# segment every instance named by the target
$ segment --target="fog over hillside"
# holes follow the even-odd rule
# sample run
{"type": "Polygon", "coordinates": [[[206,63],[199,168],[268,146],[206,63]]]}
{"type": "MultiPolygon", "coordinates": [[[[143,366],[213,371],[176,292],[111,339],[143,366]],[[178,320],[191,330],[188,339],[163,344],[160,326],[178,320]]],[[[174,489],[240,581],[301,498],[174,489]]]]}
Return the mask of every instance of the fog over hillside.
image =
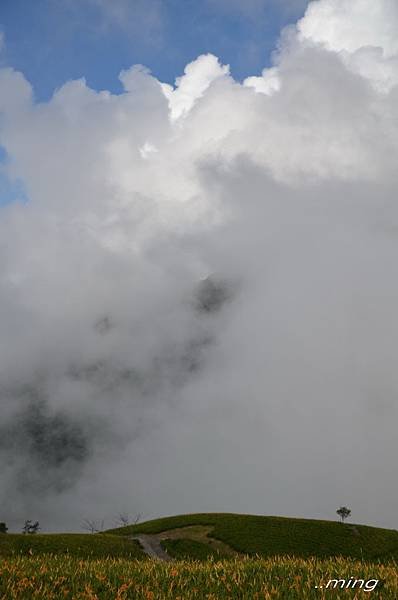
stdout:
{"type": "Polygon", "coordinates": [[[1,170],[24,187],[27,199],[0,208],[0,491],[1,519],[16,529],[25,518],[39,519],[45,529],[78,529],[84,517],[109,519],[122,510],[152,516],[186,512],[225,511],[333,518],[341,503],[351,507],[354,521],[396,528],[398,484],[396,474],[398,398],[398,201],[398,5],[395,0],[319,0],[310,3],[302,20],[283,31],[270,68],[239,83],[213,54],[205,54],[188,64],[174,87],[160,82],[142,65],[121,72],[122,95],[90,89],[84,79],[66,82],[47,103],[38,103],[25,76],[8,67],[0,68],[0,142],[8,156],[1,170]]]}

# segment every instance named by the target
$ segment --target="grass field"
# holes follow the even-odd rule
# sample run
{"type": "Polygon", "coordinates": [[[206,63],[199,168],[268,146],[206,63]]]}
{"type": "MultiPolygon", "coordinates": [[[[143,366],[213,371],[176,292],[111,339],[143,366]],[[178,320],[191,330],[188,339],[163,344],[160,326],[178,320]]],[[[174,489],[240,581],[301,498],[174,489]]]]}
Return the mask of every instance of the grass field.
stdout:
{"type": "MultiPolygon", "coordinates": [[[[177,516],[159,519],[128,527],[111,530],[112,533],[121,536],[134,533],[159,534],[164,538],[167,532],[181,530],[180,538],[187,539],[191,538],[203,544],[212,539],[220,540],[230,548],[240,553],[265,557],[280,556],[315,557],[324,558],[335,556],[343,556],[361,560],[380,561],[398,560],[398,531],[358,525],[342,524],[338,522],[259,516],[210,513],[177,516]],[[204,534],[202,537],[187,535],[188,528],[208,527],[208,539],[204,534]]],[[[169,552],[179,558],[184,547],[184,557],[189,550],[192,558],[202,558],[204,549],[191,543],[190,549],[180,542],[169,544],[169,552]]]]}
{"type": "Polygon", "coordinates": [[[32,556],[44,554],[69,555],[81,558],[121,557],[138,559],[145,557],[137,542],[119,536],[100,534],[37,534],[33,535],[11,534],[0,534],[0,557],[6,557],[22,555],[32,556]]]}
{"type": "Polygon", "coordinates": [[[384,581],[384,587],[371,592],[372,599],[395,600],[398,596],[398,580],[397,569],[392,565],[374,565],[343,559],[326,560],[285,558],[232,560],[216,562],[179,561],[175,563],[113,559],[82,560],[68,556],[42,556],[38,557],[16,557],[0,561],[0,598],[8,600],[127,600],[222,600],[226,599],[255,600],[283,599],[292,600],[360,598],[369,596],[362,590],[328,590],[324,587],[329,579],[354,578],[369,580],[378,579],[384,581]]]}
{"type": "Polygon", "coordinates": [[[294,600],[363,598],[369,595],[362,589],[324,589],[328,580],[380,580],[383,586],[370,591],[372,598],[397,600],[398,596],[398,531],[332,522],[230,514],[195,514],[160,519],[99,534],[48,534],[26,535],[0,534],[0,600],[131,600],[169,600],[279,599],[294,600]],[[149,560],[136,542],[125,536],[138,533],[154,534],[175,561],[171,563],[149,560]]]}

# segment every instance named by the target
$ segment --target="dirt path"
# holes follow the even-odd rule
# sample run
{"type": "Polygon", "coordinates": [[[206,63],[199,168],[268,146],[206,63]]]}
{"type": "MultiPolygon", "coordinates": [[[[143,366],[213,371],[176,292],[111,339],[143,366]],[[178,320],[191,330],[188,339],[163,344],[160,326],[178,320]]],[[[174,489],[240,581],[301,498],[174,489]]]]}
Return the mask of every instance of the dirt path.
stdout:
{"type": "Polygon", "coordinates": [[[168,562],[173,560],[171,556],[162,548],[160,540],[158,536],[154,535],[149,535],[141,534],[130,538],[137,540],[140,544],[143,550],[148,556],[152,558],[157,559],[168,562]]]}
{"type": "Polygon", "coordinates": [[[174,559],[165,551],[161,545],[161,541],[166,540],[176,540],[181,539],[192,540],[205,545],[215,551],[221,556],[234,556],[238,557],[241,555],[223,542],[211,537],[211,533],[215,527],[211,526],[188,526],[184,527],[165,531],[158,534],[138,534],[130,538],[138,541],[144,552],[151,558],[166,561],[173,561],[174,559]]]}

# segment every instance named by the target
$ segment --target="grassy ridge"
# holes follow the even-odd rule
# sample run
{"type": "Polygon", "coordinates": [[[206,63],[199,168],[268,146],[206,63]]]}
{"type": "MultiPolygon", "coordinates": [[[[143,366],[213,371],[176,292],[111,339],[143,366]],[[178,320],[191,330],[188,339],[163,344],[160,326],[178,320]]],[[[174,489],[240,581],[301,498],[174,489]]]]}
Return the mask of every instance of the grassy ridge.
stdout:
{"type": "Polygon", "coordinates": [[[37,534],[33,535],[11,534],[0,534],[0,557],[7,557],[15,555],[29,555],[54,554],[61,555],[68,554],[72,556],[83,558],[119,557],[134,558],[141,558],[145,557],[137,542],[118,536],[103,534],[37,534]]]}
{"type": "Polygon", "coordinates": [[[128,527],[111,530],[113,534],[122,535],[134,533],[157,534],[168,530],[195,525],[206,525],[214,527],[210,535],[220,540],[240,553],[268,557],[278,555],[284,555],[306,557],[315,556],[319,557],[342,556],[367,560],[398,560],[398,531],[358,525],[341,524],[337,522],[261,516],[210,513],[177,516],[159,519],[128,527]]]}
{"type": "Polygon", "coordinates": [[[136,541],[125,539],[127,535],[140,533],[155,534],[170,531],[170,539],[162,542],[175,558],[190,558],[204,560],[211,556],[218,557],[216,544],[211,547],[209,538],[204,535],[195,537],[186,527],[204,526],[212,528],[207,535],[226,544],[224,548],[220,545],[221,557],[235,550],[243,555],[269,557],[278,556],[315,557],[322,558],[340,556],[369,561],[398,561],[398,531],[356,525],[352,526],[335,522],[256,516],[212,513],[187,515],[159,519],[136,525],[122,528],[103,534],[40,534],[34,535],[0,534],[0,556],[55,554],[62,555],[67,554],[81,558],[121,557],[141,559],[146,557],[136,541]]]}
{"type": "Polygon", "coordinates": [[[335,559],[331,560],[280,558],[269,559],[233,560],[217,562],[189,562],[165,563],[154,561],[133,561],[124,559],[82,560],[67,556],[61,557],[20,557],[0,560],[0,597],[9,600],[59,600],[134,600],[197,600],[206,599],[229,600],[234,597],[243,600],[270,600],[275,599],[298,600],[320,600],[334,598],[357,598],[368,595],[360,590],[326,590],[317,586],[325,586],[329,579],[354,578],[367,580],[372,579],[385,580],[385,586],[372,592],[372,599],[395,600],[398,596],[398,575],[395,566],[363,564],[345,559],[335,559]]]}

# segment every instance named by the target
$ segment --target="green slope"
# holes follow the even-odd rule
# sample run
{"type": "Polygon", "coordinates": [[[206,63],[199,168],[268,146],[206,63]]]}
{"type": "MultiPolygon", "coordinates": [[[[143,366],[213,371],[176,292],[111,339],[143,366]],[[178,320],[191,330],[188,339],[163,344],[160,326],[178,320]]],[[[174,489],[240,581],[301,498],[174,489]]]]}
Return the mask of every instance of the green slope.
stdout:
{"type": "MultiPolygon", "coordinates": [[[[241,554],[258,555],[266,557],[280,555],[303,557],[315,556],[320,557],[340,556],[368,560],[398,560],[398,531],[359,525],[342,524],[337,522],[277,517],[211,513],[176,516],[158,519],[135,525],[111,530],[110,533],[122,536],[140,533],[155,534],[192,526],[212,526],[213,528],[208,535],[223,542],[241,554]]],[[[183,544],[174,542],[168,545],[171,553],[174,545],[177,556],[183,544]]],[[[184,556],[189,552],[189,544],[185,543],[184,556]]],[[[191,556],[196,557],[193,550],[191,556]]]]}
{"type": "Polygon", "coordinates": [[[119,536],[104,534],[42,534],[28,535],[8,534],[0,534],[0,557],[6,557],[18,555],[40,555],[45,554],[62,555],[67,554],[71,556],[82,558],[99,558],[108,557],[141,558],[145,557],[137,542],[119,536]]]}
{"type": "Polygon", "coordinates": [[[208,544],[191,539],[182,538],[180,539],[166,539],[161,542],[163,548],[167,551],[170,556],[180,560],[187,560],[191,559],[200,560],[205,560],[212,559],[219,560],[230,557],[214,549],[208,544]]]}

